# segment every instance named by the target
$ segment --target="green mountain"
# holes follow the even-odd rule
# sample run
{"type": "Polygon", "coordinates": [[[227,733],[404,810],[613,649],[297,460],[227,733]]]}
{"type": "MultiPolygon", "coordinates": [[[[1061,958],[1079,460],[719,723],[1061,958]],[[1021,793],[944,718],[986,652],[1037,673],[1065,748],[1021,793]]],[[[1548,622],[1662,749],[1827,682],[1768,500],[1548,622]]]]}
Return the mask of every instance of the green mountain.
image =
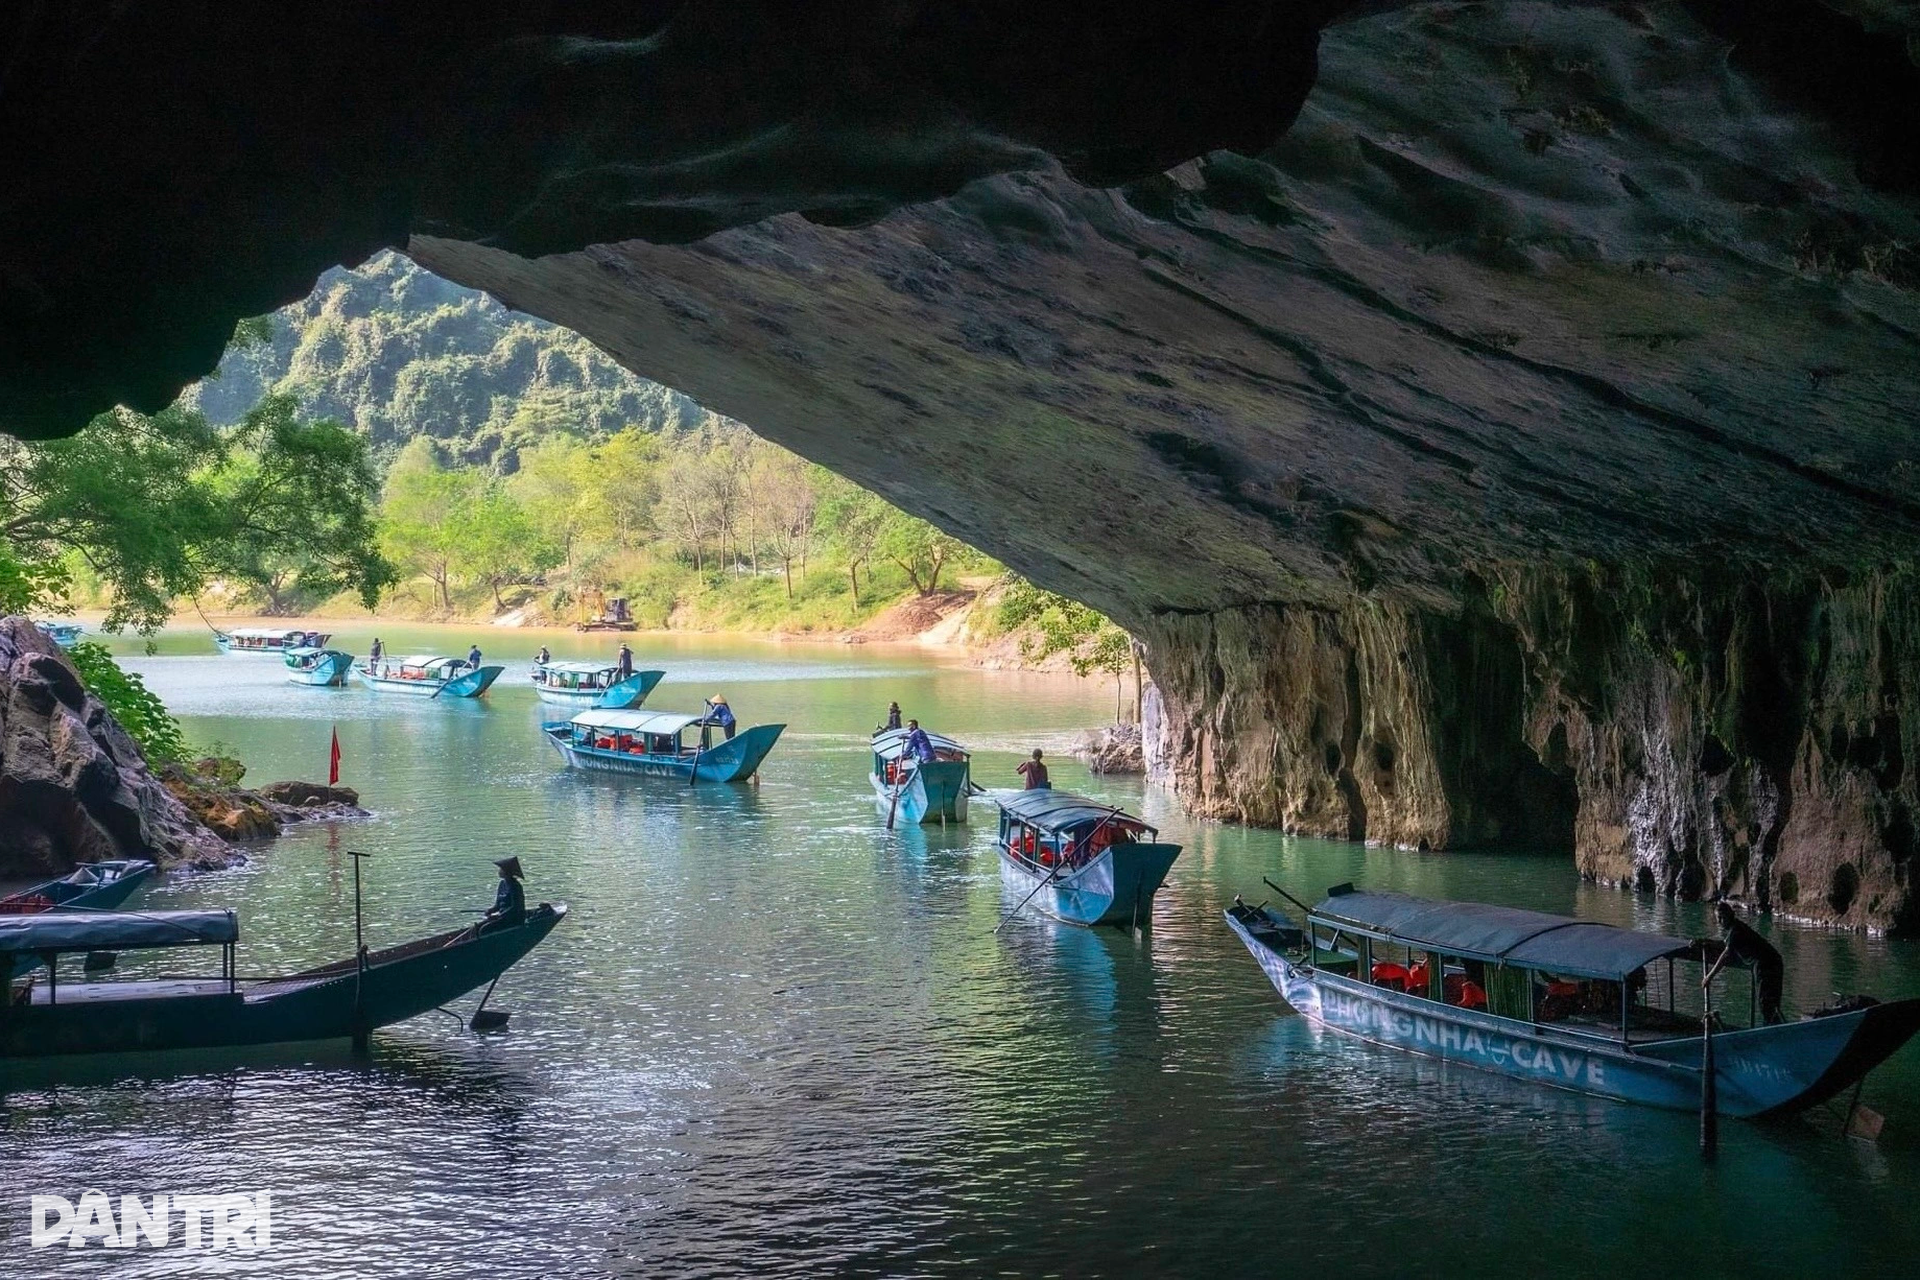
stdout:
{"type": "Polygon", "coordinates": [[[273,314],[268,341],[235,343],[214,374],[183,397],[217,423],[235,422],[269,392],[293,392],[311,415],[338,418],[365,433],[384,457],[423,433],[445,443],[448,453],[464,461],[515,470],[518,448],[554,431],[595,439],[631,425],[653,430],[693,429],[713,417],[685,395],[630,373],[577,333],[508,309],[488,295],[441,280],[400,255],[386,251],[353,270],[334,268],[323,275],[310,296],[273,314]]]}

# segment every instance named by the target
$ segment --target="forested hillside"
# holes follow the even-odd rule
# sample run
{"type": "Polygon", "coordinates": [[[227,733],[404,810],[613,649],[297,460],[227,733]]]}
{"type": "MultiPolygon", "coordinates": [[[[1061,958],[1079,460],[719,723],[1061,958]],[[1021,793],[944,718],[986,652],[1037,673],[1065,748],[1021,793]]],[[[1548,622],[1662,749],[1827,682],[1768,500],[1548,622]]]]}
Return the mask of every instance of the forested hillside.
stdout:
{"type": "Polygon", "coordinates": [[[219,425],[238,421],[270,392],[290,393],[308,416],[338,419],[365,434],[382,462],[418,434],[434,437],[451,457],[512,472],[520,449],[555,431],[597,440],[629,426],[650,430],[696,427],[712,417],[687,396],[632,374],[575,333],[505,308],[491,297],[435,277],[396,253],[383,253],[355,270],[330,269],[307,298],[263,319],[271,330],[264,341],[236,342],[213,377],[187,392],[185,402],[219,425]]]}

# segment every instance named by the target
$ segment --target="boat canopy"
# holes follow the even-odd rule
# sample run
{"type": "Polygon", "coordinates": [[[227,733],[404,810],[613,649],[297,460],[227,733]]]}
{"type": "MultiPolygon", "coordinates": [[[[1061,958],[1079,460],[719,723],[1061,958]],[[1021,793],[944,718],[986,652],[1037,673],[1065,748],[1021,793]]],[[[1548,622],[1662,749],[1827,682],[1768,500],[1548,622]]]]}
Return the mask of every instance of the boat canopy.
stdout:
{"type": "Polygon", "coordinates": [[[302,638],[310,634],[316,634],[303,629],[277,629],[240,627],[225,633],[231,638],[262,639],[273,639],[284,640],[292,638],[302,638]]]}
{"type": "MultiPolygon", "coordinates": [[[[880,731],[872,736],[872,750],[884,760],[899,759],[906,751],[906,741],[911,729],[890,729],[880,731]]],[[[946,751],[955,753],[964,758],[968,756],[968,750],[955,740],[927,730],[930,743],[936,753],[946,751]]]]}
{"type": "Polygon", "coordinates": [[[285,657],[302,659],[327,654],[335,651],[319,647],[308,647],[289,648],[285,650],[285,657]]]}
{"type": "Polygon", "coordinates": [[[425,655],[414,655],[395,660],[396,665],[407,668],[416,668],[431,671],[438,670],[451,663],[460,663],[464,666],[464,659],[447,656],[425,655]]]}
{"type": "Polygon", "coordinates": [[[651,712],[642,710],[594,709],[572,717],[570,723],[576,727],[630,733],[641,733],[659,735],[677,734],[687,726],[701,722],[702,716],[679,713],[651,712]]]}
{"type": "Polygon", "coordinates": [[[90,950],[126,950],[202,944],[231,944],[238,940],[237,916],[228,908],[139,912],[50,911],[29,915],[0,915],[0,953],[66,952],[90,950]]]}
{"type": "Polygon", "coordinates": [[[1035,789],[995,795],[995,800],[1004,814],[1043,832],[1064,832],[1080,826],[1107,821],[1130,828],[1152,830],[1141,820],[1116,807],[1068,793],[1043,789],[1035,789]]]}
{"type": "Polygon", "coordinates": [[[1561,974],[1621,981],[1654,959],[1669,956],[1697,957],[1696,945],[1687,939],[1632,930],[1535,911],[1477,903],[1441,902],[1393,892],[1348,892],[1329,896],[1313,913],[1334,924],[1348,922],[1402,944],[1446,954],[1561,974]]]}
{"type": "Polygon", "coordinates": [[[568,674],[595,675],[617,671],[616,664],[587,661],[576,661],[571,660],[549,662],[539,665],[544,671],[568,674]]]}

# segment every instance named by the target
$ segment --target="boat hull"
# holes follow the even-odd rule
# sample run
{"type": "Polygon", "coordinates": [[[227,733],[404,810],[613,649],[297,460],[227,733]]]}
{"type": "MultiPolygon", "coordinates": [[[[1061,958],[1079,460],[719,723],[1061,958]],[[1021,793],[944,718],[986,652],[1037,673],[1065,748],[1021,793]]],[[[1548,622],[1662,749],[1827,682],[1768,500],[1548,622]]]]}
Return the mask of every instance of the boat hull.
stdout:
{"type": "Polygon", "coordinates": [[[1153,898],[1180,851],[1180,845],[1138,842],[1109,847],[1090,863],[1066,876],[1056,877],[1035,870],[1000,847],[999,852],[1003,884],[1043,912],[1067,923],[1082,925],[1150,923],[1153,898]]]}
{"type": "Polygon", "coordinates": [[[566,915],[566,906],[541,906],[521,925],[474,936],[462,931],[372,955],[363,979],[352,961],[288,978],[245,984],[233,991],[221,980],[63,985],[58,1002],[46,1003],[44,986],[36,988],[33,1003],[0,1011],[0,1058],[220,1048],[343,1038],[424,1014],[491,982],[535,947],[566,915]],[[127,992],[103,999],[116,986],[127,992]]]}
{"type": "MultiPolygon", "coordinates": [[[[156,864],[142,858],[89,865],[114,867],[118,873],[107,883],[91,886],[75,886],[64,880],[57,880],[23,890],[0,901],[0,911],[78,910],[109,911],[120,906],[156,873],[156,864]],[[36,899],[45,900],[46,906],[33,905],[36,899]]],[[[38,958],[15,957],[10,962],[0,963],[0,969],[7,969],[7,978],[16,977],[44,963],[38,958]]]]}
{"type": "Polygon", "coordinates": [[[443,682],[430,680],[410,680],[394,677],[373,675],[362,665],[353,667],[353,675],[366,687],[381,693],[428,697],[437,695],[448,698],[476,698],[484,695],[505,668],[493,664],[443,682]]]}
{"type": "MultiPolygon", "coordinates": [[[[1695,1037],[1626,1046],[1604,1037],[1559,1031],[1426,1000],[1299,964],[1263,941],[1230,909],[1226,918],[1284,1000],[1308,1021],[1373,1043],[1535,1083],[1606,1098],[1684,1111],[1698,1111],[1701,1104],[1701,1040],[1695,1037]]],[[[1851,1013],[1715,1034],[1715,1077],[1718,1113],[1741,1118],[1798,1111],[1827,1099],[1856,1082],[1920,1029],[1920,999],[1874,1006],[1851,1013]]]]}
{"type": "Polygon", "coordinates": [[[970,788],[970,763],[966,761],[936,761],[922,763],[910,771],[905,782],[890,786],[880,774],[869,774],[878,811],[897,822],[928,823],[967,822],[970,788]]]}
{"type": "Polygon", "coordinates": [[[702,752],[673,755],[643,754],[584,746],[570,739],[571,724],[564,721],[543,725],[543,731],[571,768],[671,778],[686,782],[741,782],[752,776],[784,730],[784,724],[755,726],[738,732],[733,739],[720,741],[702,752]]]}
{"type": "Polygon", "coordinates": [[[555,688],[536,682],[534,686],[539,701],[547,705],[569,707],[579,710],[595,708],[625,709],[640,706],[665,673],[658,670],[637,673],[606,688],[582,689],[555,688]]]}
{"type": "Polygon", "coordinates": [[[344,687],[349,683],[353,662],[351,655],[341,654],[327,656],[317,661],[314,667],[303,670],[289,669],[286,678],[290,683],[312,687],[344,687]]]}

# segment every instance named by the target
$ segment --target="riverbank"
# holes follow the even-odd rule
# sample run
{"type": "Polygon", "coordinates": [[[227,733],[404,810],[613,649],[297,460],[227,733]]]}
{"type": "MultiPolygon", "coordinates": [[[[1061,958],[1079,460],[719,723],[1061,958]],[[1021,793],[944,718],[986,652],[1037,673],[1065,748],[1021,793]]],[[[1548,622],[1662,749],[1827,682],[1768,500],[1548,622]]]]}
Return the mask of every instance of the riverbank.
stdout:
{"type": "MultiPolygon", "coordinates": [[[[614,651],[623,640],[638,647],[652,641],[683,637],[823,645],[901,646],[929,652],[939,660],[991,670],[1063,673],[1072,671],[1072,654],[1061,650],[1036,661],[1024,651],[1031,646],[1031,628],[1001,628],[994,616],[998,598],[990,580],[932,593],[902,597],[853,626],[746,628],[724,626],[678,610],[664,627],[643,627],[630,631],[584,630],[530,602],[497,614],[456,617],[415,616],[409,609],[327,607],[311,612],[279,616],[248,612],[220,612],[190,608],[177,612],[155,642],[176,641],[217,630],[252,627],[312,630],[340,638],[336,646],[364,653],[359,637],[381,636],[388,652],[413,651],[403,637],[418,636],[429,647],[464,653],[470,644],[508,657],[527,658],[543,645],[561,657],[589,657],[614,651]]],[[[104,611],[95,609],[73,615],[93,637],[108,639],[118,649],[135,653],[145,645],[138,636],[100,637],[104,611]]]]}

